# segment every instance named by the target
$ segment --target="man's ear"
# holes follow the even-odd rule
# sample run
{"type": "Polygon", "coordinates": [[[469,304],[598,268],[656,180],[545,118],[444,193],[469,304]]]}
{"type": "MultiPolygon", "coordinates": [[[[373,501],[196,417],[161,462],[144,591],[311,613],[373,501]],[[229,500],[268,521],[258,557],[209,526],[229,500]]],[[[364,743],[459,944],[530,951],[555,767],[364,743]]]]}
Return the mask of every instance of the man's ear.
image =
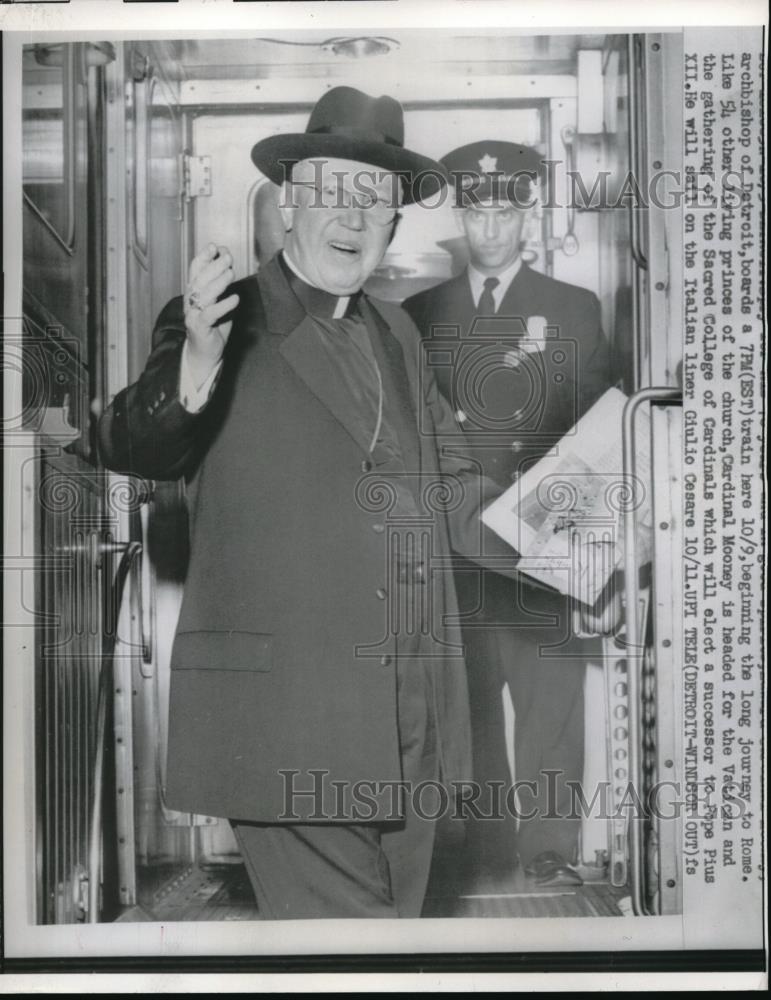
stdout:
{"type": "Polygon", "coordinates": [[[457,229],[462,235],[466,235],[465,221],[465,210],[461,208],[452,208],[452,213],[457,229]]]}
{"type": "Polygon", "coordinates": [[[281,186],[279,198],[279,209],[285,232],[290,232],[293,227],[293,218],[296,207],[293,200],[295,193],[291,184],[285,181],[281,186]]]}

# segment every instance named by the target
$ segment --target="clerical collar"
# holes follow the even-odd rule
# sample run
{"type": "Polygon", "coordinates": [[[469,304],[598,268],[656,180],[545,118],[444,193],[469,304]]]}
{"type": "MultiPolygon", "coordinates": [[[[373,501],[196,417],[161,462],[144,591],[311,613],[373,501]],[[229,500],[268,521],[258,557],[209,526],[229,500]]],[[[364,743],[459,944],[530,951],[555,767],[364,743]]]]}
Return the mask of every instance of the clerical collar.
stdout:
{"type": "Polygon", "coordinates": [[[279,262],[293,292],[308,313],[326,319],[338,318],[350,315],[357,303],[361,293],[357,291],[354,295],[340,297],[312,285],[284,250],[279,255],[279,262]]]}

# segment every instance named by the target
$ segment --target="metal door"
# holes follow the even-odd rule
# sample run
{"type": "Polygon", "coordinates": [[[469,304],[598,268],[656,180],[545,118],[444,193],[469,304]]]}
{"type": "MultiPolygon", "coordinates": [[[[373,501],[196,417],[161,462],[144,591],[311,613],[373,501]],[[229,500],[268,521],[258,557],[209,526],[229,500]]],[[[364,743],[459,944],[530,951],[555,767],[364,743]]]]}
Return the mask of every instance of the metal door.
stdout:
{"type": "MultiPolygon", "coordinates": [[[[677,783],[680,773],[680,663],[682,612],[677,556],[681,549],[681,387],[678,380],[682,354],[681,261],[667,250],[680,244],[682,219],[679,208],[659,208],[644,196],[654,171],[680,169],[682,109],[664,96],[681,71],[681,42],[679,34],[612,36],[604,55],[605,165],[610,171],[605,206],[598,212],[605,258],[601,296],[605,314],[610,317],[616,367],[621,385],[630,396],[624,421],[624,476],[644,492],[651,512],[651,528],[643,528],[633,506],[625,513],[625,625],[620,635],[606,643],[608,773],[616,807],[630,788],[644,804],[659,781],[677,783]],[[622,189],[631,190],[630,177],[641,196],[618,200],[622,189]],[[637,455],[650,452],[650,467],[643,472],[637,455]],[[642,537],[650,530],[650,546],[642,537]]],[[[679,818],[662,820],[648,808],[610,820],[611,876],[619,885],[629,881],[634,911],[639,914],[681,912],[682,898],[680,874],[681,830],[679,818]]]]}
{"type": "Polygon", "coordinates": [[[35,656],[33,687],[36,781],[34,800],[35,871],[28,873],[36,888],[36,920],[47,924],[85,919],[89,816],[95,747],[96,689],[105,621],[102,595],[103,569],[101,557],[108,530],[104,510],[104,480],[95,467],[92,401],[101,396],[102,375],[98,345],[102,335],[101,232],[103,193],[99,160],[104,67],[113,58],[110,45],[82,43],[25,46],[22,68],[22,145],[24,216],[24,330],[21,344],[24,406],[20,427],[30,458],[16,487],[31,508],[20,538],[22,550],[35,561],[35,613],[29,641],[35,656]]]}

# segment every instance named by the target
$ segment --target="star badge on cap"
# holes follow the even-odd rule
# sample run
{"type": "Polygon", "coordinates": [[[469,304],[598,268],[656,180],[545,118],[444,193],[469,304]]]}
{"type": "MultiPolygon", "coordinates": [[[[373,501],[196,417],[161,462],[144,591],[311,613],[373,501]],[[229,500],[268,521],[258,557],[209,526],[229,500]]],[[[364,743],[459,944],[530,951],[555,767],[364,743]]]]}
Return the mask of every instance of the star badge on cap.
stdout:
{"type": "Polygon", "coordinates": [[[488,154],[484,154],[478,161],[480,169],[483,173],[490,173],[497,172],[497,167],[498,157],[494,157],[488,154]]]}

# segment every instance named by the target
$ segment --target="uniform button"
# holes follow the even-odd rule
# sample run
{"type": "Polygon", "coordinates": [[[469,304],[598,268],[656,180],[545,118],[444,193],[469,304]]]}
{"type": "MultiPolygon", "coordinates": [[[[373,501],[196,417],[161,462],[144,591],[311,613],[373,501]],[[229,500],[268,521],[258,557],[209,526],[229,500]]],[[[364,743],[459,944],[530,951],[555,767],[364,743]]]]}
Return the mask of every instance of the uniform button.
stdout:
{"type": "Polygon", "coordinates": [[[468,419],[467,415],[462,409],[458,409],[455,414],[456,419],[458,423],[465,423],[468,419]]]}
{"type": "Polygon", "coordinates": [[[418,579],[422,579],[424,575],[424,569],[422,564],[418,564],[415,569],[415,575],[418,579]]]}
{"type": "Polygon", "coordinates": [[[511,448],[512,452],[517,453],[521,452],[523,445],[520,441],[516,441],[511,444],[511,448]]]}
{"type": "Polygon", "coordinates": [[[381,523],[376,523],[372,525],[372,529],[374,532],[379,534],[385,532],[385,525],[381,523]]]}
{"type": "Polygon", "coordinates": [[[391,655],[383,655],[380,660],[380,664],[383,666],[388,666],[392,661],[391,655]]]}
{"type": "Polygon", "coordinates": [[[364,473],[371,471],[372,467],[372,463],[368,460],[364,460],[361,464],[361,469],[364,473]]]}
{"type": "Polygon", "coordinates": [[[387,591],[382,588],[377,588],[376,593],[377,597],[381,600],[385,600],[387,596],[387,591]]]}

